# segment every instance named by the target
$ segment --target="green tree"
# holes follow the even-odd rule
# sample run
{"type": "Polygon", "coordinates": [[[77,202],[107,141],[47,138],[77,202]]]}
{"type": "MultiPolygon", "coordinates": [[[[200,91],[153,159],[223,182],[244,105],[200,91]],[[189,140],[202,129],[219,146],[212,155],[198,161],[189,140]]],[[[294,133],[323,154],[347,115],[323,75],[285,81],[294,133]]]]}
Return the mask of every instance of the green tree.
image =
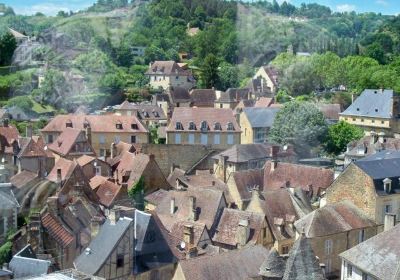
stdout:
{"type": "Polygon", "coordinates": [[[331,154],[338,155],[346,150],[347,145],[352,141],[361,139],[365,135],[362,129],[354,125],[348,123],[344,121],[340,121],[340,122],[330,127],[329,128],[327,137],[325,141],[325,150],[331,154]]]}
{"type": "Polygon", "coordinates": [[[326,121],[323,115],[316,106],[311,103],[294,101],[285,104],[283,108],[277,113],[269,135],[270,141],[279,144],[292,144],[295,146],[296,150],[301,156],[309,154],[311,150],[317,147],[323,142],[328,128],[326,121]]]}
{"type": "Polygon", "coordinates": [[[385,64],[386,62],[385,52],[384,51],[382,47],[379,43],[375,42],[367,47],[365,51],[365,55],[374,59],[380,63],[381,64],[385,64]]]}
{"type": "Polygon", "coordinates": [[[7,32],[7,33],[3,35],[0,39],[0,66],[6,65],[10,65],[14,52],[17,47],[17,43],[14,37],[11,33],[7,32]]]}
{"type": "Polygon", "coordinates": [[[16,106],[24,110],[24,111],[28,111],[32,110],[33,104],[33,103],[29,96],[18,96],[13,98],[12,98],[7,101],[7,106],[10,107],[16,106]]]}
{"type": "Polygon", "coordinates": [[[218,72],[218,79],[219,83],[217,88],[220,90],[225,90],[229,88],[235,88],[239,87],[239,77],[238,68],[234,65],[232,65],[226,62],[222,62],[219,67],[218,72]]]}
{"type": "Polygon", "coordinates": [[[218,84],[219,80],[219,75],[218,70],[219,64],[220,64],[218,59],[215,55],[211,54],[210,54],[208,55],[207,55],[201,68],[201,74],[202,86],[205,88],[210,88],[214,87],[218,84]]]}
{"type": "Polygon", "coordinates": [[[134,184],[128,192],[128,195],[130,199],[132,199],[135,208],[140,210],[144,210],[144,195],[145,185],[144,178],[145,177],[141,176],[138,181],[134,183],[134,184]]]}

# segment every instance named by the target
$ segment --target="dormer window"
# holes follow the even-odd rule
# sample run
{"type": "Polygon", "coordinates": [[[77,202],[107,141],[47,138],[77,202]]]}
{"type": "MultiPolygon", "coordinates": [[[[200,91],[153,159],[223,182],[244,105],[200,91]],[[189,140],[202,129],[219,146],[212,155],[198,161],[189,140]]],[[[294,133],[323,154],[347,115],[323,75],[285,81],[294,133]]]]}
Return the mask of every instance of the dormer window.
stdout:
{"type": "Polygon", "coordinates": [[[384,186],[384,190],[386,193],[390,193],[391,192],[392,180],[388,178],[385,178],[383,181],[384,186]]]}
{"type": "Polygon", "coordinates": [[[228,122],[227,126],[227,130],[229,131],[233,131],[234,129],[233,123],[229,122],[228,122]]]}
{"type": "Polygon", "coordinates": [[[191,121],[189,124],[189,130],[196,130],[196,126],[194,122],[191,121]]]}
{"type": "Polygon", "coordinates": [[[66,125],[67,129],[68,127],[71,128],[73,127],[72,121],[68,120],[70,121],[67,121],[66,125]]]}
{"type": "Polygon", "coordinates": [[[201,130],[204,131],[208,131],[208,125],[206,121],[202,121],[201,124],[201,130]]]}
{"type": "Polygon", "coordinates": [[[117,122],[119,123],[116,123],[116,129],[121,129],[119,130],[123,129],[122,123],[121,122],[117,122]]]}
{"type": "Polygon", "coordinates": [[[132,125],[131,123],[131,128],[135,130],[139,129],[138,128],[138,124],[134,123],[132,125]]]}
{"type": "Polygon", "coordinates": [[[216,124],[215,122],[214,129],[215,130],[221,131],[222,129],[221,125],[218,121],[216,124]]]}
{"type": "Polygon", "coordinates": [[[183,126],[181,122],[176,122],[176,130],[183,130],[183,126]]]}

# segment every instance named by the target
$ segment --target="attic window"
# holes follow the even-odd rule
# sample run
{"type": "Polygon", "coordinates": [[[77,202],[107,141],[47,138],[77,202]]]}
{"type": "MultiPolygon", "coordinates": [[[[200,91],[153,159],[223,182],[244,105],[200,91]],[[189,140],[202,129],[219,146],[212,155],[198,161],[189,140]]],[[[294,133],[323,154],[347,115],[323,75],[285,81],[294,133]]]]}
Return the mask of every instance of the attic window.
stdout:
{"type": "Polygon", "coordinates": [[[228,132],[229,131],[233,131],[234,129],[234,127],[232,123],[230,122],[228,122],[227,127],[228,132]]]}
{"type": "Polygon", "coordinates": [[[181,122],[176,122],[176,130],[183,130],[183,127],[181,122]]]}
{"type": "Polygon", "coordinates": [[[357,107],[357,111],[360,111],[359,107],[358,109],[357,107]]]}
{"type": "Polygon", "coordinates": [[[202,121],[201,124],[201,130],[204,131],[208,131],[208,125],[206,121],[202,121]]]}
{"type": "Polygon", "coordinates": [[[135,130],[139,129],[138,128],[138,124],[134,123],[132,125],[131,123],[131,128],[135,130]]]}
{"type": "Polygon", "coordinates": [[[390,193],[391,191],[391,186],[392,180],[388,178],[385,178],[383,181],[384,186],[384,190],[386,193],[390,193]]]}
{"type": "Polygon", "coordinates": [[[73,126],[72,122],[71,121],[67,121],[66,126],[67,127],[68,127],[72,128],[73,126]]]}
{"type": "Polygon", "coordinates": [[[123,129],[122,122],[121,124],[120,122],[116,124],[116,129],[123,129]]]}
{"type": "Polygon", "coordinates": [[[378,109],[375,109],[375,112],[378,112],[378,109]]]}
{"type": "Polygon", "coordinates": [[[196,126],[194,122],[191,121],[189,124],[189,130],[196,130],[196,126]]]}
{"type": "Polygon", "coordinates": [[[215,130],[220,130],[218,131],[222,130],[221,125],[218,121],[216,124],[215,122],[214,129],[215,130]]]}

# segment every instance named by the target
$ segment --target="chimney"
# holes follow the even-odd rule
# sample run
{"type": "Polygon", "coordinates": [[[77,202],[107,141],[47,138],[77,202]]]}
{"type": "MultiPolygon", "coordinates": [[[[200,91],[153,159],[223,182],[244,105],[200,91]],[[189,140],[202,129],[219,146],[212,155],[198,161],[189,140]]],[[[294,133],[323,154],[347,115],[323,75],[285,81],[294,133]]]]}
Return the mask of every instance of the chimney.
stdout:
{"type": "Polygon", "coordinates": [[[170,205],[170,213],[172,216],[175,212],[176,205],[175,204],[175,198],[171,198],[170,205]]]}
{"type": "Polygon", "coordinates": [[[279,151],[280,150],[280,146],[276,145],[272,145],[270,148],[270,156],[273,160],[277,160],[279,151]]]}
{"type": "Polygon", "coordinates": [[[100,227],[100,219],[96,216],[92,218],[90,222],[91,239],[94,239],[97,235],[99,233],[100,227]]]}
{"type": "Polygon", "coordinates": [[[3,127],[8,127],[9,125],[9,121],[7,118],[3,120],[3,127]]]}
{"type": "Polygon", "coordinates": [[[235,113],[235,117],[237,124],[241,125],[240,124],[240,111],[235,113]]]}
{"type": "Polygon", "coordinates": [[[284,228],[284,222],[283,218],[280,218],[274,217],[274,223],[280,233],[282,233],[284,228]]]}
{"type": "Polygon", "coordinates": [[[61,168],[57,168],[57,183],[61,185],[62,179],[62,170],[61,168]]]}
{"type": "Polygon", "coordinates": [[[274,169],[276,169],[278,165],[278,161],[274,159],[271,161],[271,167],[270,171],[272,172],[276,170],[274,169]]]}
{"type": "Polygon", "coordinates": [[[186,254],[187,259],[194,258],[198,256],[198,252],[197,247],[193,246],[189,247],[188,249],[187,256],[186,254]]]}
{"type": "Polygon", "coordinates": [[[391,213],[386,213],[384,219],[384,231],[386,231],[392,229],[396,224],[396,215],[391,213]]]}
{"type": "Polygon", "coordinates": [[[108,218],[110,219],[110,224],[115,226],[118,221],[120,217],[120,208],[116,207],[115,207],[110,210],[108,218]]]}
{"type": "Polygon", "coordinates": [[[247,243],[249,237],[250,231],[249,224],[249,220],[247,219],[240,219],[237,230],[236,235],[236,239],[238,247],[239,248],[243,248],[247,243]]]}
{"type": "Polygon", "coordinates": [[[223,180],[225,184],[227,180],[227,164],[228,156],[222,155],[221,154],[219,161],[221,162],[219,162],[222,168],[223,176],[223,180]]]}
{"type": "Polygon", "coordinates": [[[197,212],[196,201],[196,197],[192,196],[189,196],[189,218],[188,216],[189,221],[197,221],[197,212]]]}
{"type": "Polygon", "coordinates": [[[85,129],[85,131],[86,137],[90,145],[92,144],[92,135],[91,126],[89,125],[87,125],[85,129]]]}
{"type": "Polygon", "coordinates": [[[26,136],[27,138],[31,138],[33,135],[33,129],[32,124],[28,123],[30,124],[27,124],[26,129],[26,136]]]}
{"type": "Polygon", "coordinates": [[[112,142],[110,150],[111,154],[110,156],[112,160],[116,155],[117,153],[116,146],[116,145],[117,144],[113,143],[112,142]]]}
{"type": "Polygon", "coordinates": [[[193,245],[194,245],[194,230],[193,225],[187,224],[184,225],[183,234],[183,240],[186,244],[186,246],[193,245]]]}

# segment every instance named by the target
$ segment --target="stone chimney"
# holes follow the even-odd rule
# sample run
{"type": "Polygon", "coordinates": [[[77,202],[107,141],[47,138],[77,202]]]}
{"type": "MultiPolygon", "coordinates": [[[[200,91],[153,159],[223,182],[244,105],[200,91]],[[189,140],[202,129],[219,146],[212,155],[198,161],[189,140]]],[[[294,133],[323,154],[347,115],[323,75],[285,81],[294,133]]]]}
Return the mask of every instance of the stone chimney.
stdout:
{"type": "Polygon", "coordinates": [[[110,149],[110,154],[111,152],[110,156],[112,160],[116,155],[117,154],[116,145],[115,143],[112,143],[110,149]]]}
{"type": "Polygon", "coordinates": [[[219,163],[221,167],[223,175],[223,180],[225,184],[227,180],[227,164],[228,156],[222,155],[221,155],[219,159],[219,163]]]}
{"type": "Polygon", "coordinates": [[[89,125],[87,125],[85,129],[85,131],[86,137],[90,145],[92,144],[92,135],[91,126],[89,125]]]}
{"type": "Polygon", "coordinates": [[[197,212],[196,201],[196,197],[192,196],[189,196],[189,215],[188,220],[191,221],[197,221],[197,212]]]}
{"type": "Polygon", "coordinates": [[[247,243],[250,235],[249,220],[247,219],[240,219],[237,230],[236,235],[236,240],[238,248],[240,248],[244,247],[247,243]]]}
{"type": "Polygon", "coordinates": [[[274,159],[271,161],[271,166],[270,171],[272,172],[276,170],[274,169],[276,169],[278,165],[278,161],[274,159]]]}
{"type": "Polygon", "coordinates": [[[91,219],[90,223],[91,239],[94,239],[96,237],[99,232],[100,228],[100,223],[101,219],[100,218],[95,216],[91,219]]]}
{"type": "Polygon", "coordinates": [[[186,246],[194,245],[194,229],[193,225],[187,224],[184,225],[183,234],[183,240],[186,244],[186,246]]]}
{"type": "Polygon", "coordinates": [[[277,160],[278,159],[278,155],[280,148],[280,146],[274,145],[270,147],[270,156],[273,160],[277,160]]]}
{"type": "Polygon", "coordinates": [[[386,213],[384,219],[384,231],[386,231],[392,229],[396,224],[396,215],[391,213],[386,213]]]}
{"type": "Polygon", "coordinates": [[[176,205],[175,204],[175,198],[171,198],[170,205],[170,213],[172,216],[175,212],[176,205]]]}
{"type": "Polygon", "coordinates": [[[110,224],[115,226],[118,221],[120,217],[120,208],[116,207],[115,207],[111,209],[109,213],[108,217],[110,220],[110,224]]]}
{"type": "Polygon", "coordinates": [[[274,225],[277,227],[278,231],[282,233],[284,229],[284,220],[281,218],[274,217],[274,225]]]}
{"type": "Polygon", "coordinates": [[[33,135],[33,129],[32,124],[28,123],[30,124],[27,124],[26,129],[26,136],[27,138],[31,138],[33,135]]]}

